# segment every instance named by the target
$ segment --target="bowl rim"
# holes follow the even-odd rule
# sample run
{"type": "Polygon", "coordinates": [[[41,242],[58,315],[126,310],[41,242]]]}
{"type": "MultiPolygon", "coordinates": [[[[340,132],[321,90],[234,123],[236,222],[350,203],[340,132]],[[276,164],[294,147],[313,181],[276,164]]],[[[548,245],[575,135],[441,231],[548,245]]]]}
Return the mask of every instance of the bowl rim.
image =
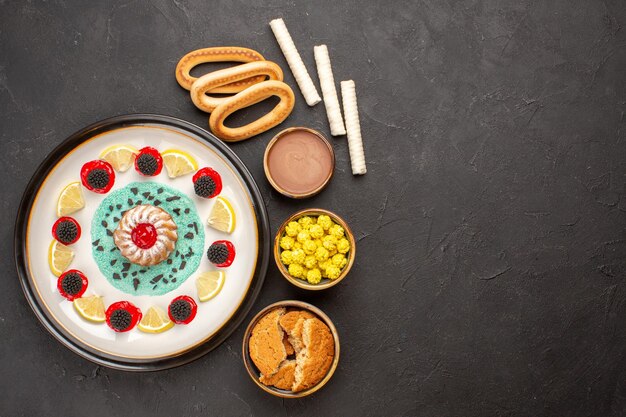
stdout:
{"type": "Polygon", "coordinates": [[[321,309],[303,301],[295,300],[283,300],[271,304],[262,309],[252,318],[245,331],[242,344],[242,354],[243,362],[248,374],[255,384],[265,391],[275,396],[283,398],[303,398],[316,392],[326,385],[337,369],[340,355],[340,344],[338,331],[332,321],[321,309]],[[250,356],[249,351],[249,340],[253,329],[260,319],[274,309],[283,307],[288,308],[297,308],[307,310],[314,314],[326,324],[329,328],[333,337],[334,345],[334,356],[330,367],[323,379],[314,386],[305,390],[297,392],[288,391],[265,385],[259,381],[259,373],[250,356]]]}
{"type": "Polygon", "coordinates": [[[276,191],[285,196],[296,199],[302,199],[314,196],[322,191],[327,185],[333,176],[334,175],[335,161],[335,155],[333,147],[331,144],[322,133],[314,129],[302,126],[295,126],[283,130],[277,133],[268,143],[265,150],[263,160],[263,166],[266,178],[270,184],[276,191]],[[320,186],[309,192],[305,193],[292,193],[287,191],[278,185],[274,180],[269,170],[268,161],[270,150],[280,138],[281,138],[288,133],[299,130],[303,130],[313,134],[320,138],[327,147],[331,156],[331,163],[332,167],[327,177],[320,186]]]}
{"type": "Polygon", "coordinates": [[[277,230],[274,242],[273,252],[275,262],[281,274],[287,281],[296,286],[303,289],[317,291],[326,289],[334,286],[338,284],[347,276],[353,265],[356,255],[356,241],[352,231],[345,220],[335,213],[326,209],[318,208],[308,208],[297,211],[286,219],[277,230]],[[294,277],[290,275],[286,267],[282,262],[280,258],[280,239],[288,223],[296,219],[306,215],[327,215],[344,228],[346,236],[351,245],[348,258],[348,262],[337,279],[333,280],[328,279],[317,284],[311,284],[306,281],[294,277]]]}

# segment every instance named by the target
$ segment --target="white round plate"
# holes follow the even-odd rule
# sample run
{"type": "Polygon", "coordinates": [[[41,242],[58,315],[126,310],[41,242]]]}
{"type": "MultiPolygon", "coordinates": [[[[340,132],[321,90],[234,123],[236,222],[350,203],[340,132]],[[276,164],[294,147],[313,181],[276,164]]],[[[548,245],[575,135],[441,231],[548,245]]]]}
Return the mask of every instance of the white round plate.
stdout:
{"type": "Polygon", "coordinates": [[[75,134],[53,151],[40,167],[27,187],[18,217],[15,236],[16,263],[26,296],[40,320],[59,340],[84,357],[107,366],[135,370],[161,369],[179,365],[199,357],[221,343],[240,323],[260,290],[269,258],[268,219],[257,186],[242,162],[222,143],[207,132],[186,122],[165,116],[147,115],[130,115],[109,119],[91,126],[75,134]],[[236,256],[232,266],[223,269],[227,276],[223,288],[215,298],[205,302],[198,302],[195,280],[199,273],[218,269],[203,255],[200,266],[176,289],[159,296],[139,296],[128,294],[113,287],[101,273],[92,255],[91,234],[91,220],[100,203],[106,196],[130,183],[144,181],[158,182],[175,188],[190,197],[195,206],[205,233],[203,253],[213,241],[225,239],[235,244],[236,256]],[[82,231],[81,240],[70,246],[76,254],[70,268],[80,269],[90,280],[85,295],[96,294],[104,297],[105,308],[117,301],[130,301],[145,313],[151,305],[166,309],[172,299],[180,295],[189,295],[199,304],[196,318],[188,325],[175,325],[172,329],[158,334],[144,333],[136,327],[128,332],[116,333],[105,324],[86,321],[77,313],[72,304],[60,295],[57,289],[57,279],[50,270],[48,263],[48,248],[52,240],[51,227],[57,218],[56,207],[59,194],[68,183],[80,180],[80,169],[84,163],[96,159],[102,150],[114,144],[127,144],[139,148],[150,146],[158,150],[177,149],[191,154],[201,167],[211,167],[220,174],[223,182],[222,196],[230,201],[236,214],[236,229],[231,235],[209,228],[206,222],[215,200],[196,197],[190,175],[170,179],[165,169],[156,177],[143,177],[132,168],[123,173],[116,172],[115,184],[108,194],[97,194],[82,188],[86,206],[72,215],[80,224],[82,231]]]}

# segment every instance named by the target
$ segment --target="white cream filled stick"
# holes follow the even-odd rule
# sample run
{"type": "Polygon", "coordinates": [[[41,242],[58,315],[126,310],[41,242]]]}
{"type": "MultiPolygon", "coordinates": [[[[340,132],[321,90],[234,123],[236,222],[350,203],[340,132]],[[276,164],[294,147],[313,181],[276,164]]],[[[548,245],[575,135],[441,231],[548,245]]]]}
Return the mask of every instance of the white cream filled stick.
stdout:
{"type": "Polygon", "coordinates": [[[353,80],[341,81],[341,90],[345,120],[350,158],[353,175],[362,175],[366,173],[366,167],[363,144],[361,133],[355,88],[355,84],[353,80]]]}
{"type": "Polygon", "coordinates": [[[306,102],[309,106],[313,106],[322,101],[320,97],[294,43],[282,18],[271,20],[270,26],[284,55],[298,85],[304,97],[306,102]]]}
{"type": "Polygon", "coordinates": [[[314,46],[314,54],[324,102],[325,107],[330,127],[331,133],[334,136],[345,135],[346,133],[339,103],[333,74],[329,56],[327,45],[314,46]]]}

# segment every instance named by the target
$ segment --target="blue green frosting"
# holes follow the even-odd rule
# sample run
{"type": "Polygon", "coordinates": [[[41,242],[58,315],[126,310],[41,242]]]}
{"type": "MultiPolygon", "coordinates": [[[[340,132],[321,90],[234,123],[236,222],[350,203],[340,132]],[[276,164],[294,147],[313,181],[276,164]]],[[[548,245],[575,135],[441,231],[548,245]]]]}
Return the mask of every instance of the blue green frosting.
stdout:
{"type": "Polygon", "coordinates": [[[203,227],[192,200],[184,194],[169,186],[153,182],[134,182],[123,188],[110,193],[101,203],[93,216],[91,232],[93,256],[101,272],[114,287],[126,293],[134,295],[161,295],[176,289],[193,273],[197,270],[203,255],[205,237],[203,227]],[[128,210],[140,204],[149,204],[159,207],[169,213],[177,226],[178,238],[175,249],[166,260],[154,266],[143,266],[132,263],[122,256],[113,239],[113,233],[124,213],[128,210]]]}

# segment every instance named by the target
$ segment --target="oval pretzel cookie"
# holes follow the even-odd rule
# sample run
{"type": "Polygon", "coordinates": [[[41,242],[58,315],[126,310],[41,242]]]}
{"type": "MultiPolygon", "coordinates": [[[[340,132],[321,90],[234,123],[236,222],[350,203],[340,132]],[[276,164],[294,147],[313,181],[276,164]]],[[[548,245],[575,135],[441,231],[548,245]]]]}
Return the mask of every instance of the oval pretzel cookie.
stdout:
{"type": "Polygon", "coordinates": [[[190,91],[191,98],[194,104],[201,110],[210,113],[221,103],[228,99],[228,97],[215,97],[209,96],[205,93],[217,91],[217,88],[227,85],[232,85],[237,82],[242,80],[251,79],[255,76],[266,75],[272,80],[283,81],[283,74],[281,68],[276,64],[270,61],[257,61],[239,65],[235,67],[215,71],[198,78],[192,85],[190,91]]]}
{"type": "MultiPolygon", "coordinates": [[[[246,63],[256,61],[263,61],[264,57],[259,53],[251,49],[240,47],[211,47],[192,51],[183,56],[178,63],[176,69],[176,78],[180,86],[190,91],[192,84],[198,79],[190,75],[190,71],[196,66],[200,64],[212,62],[239,62],[246,63]]],[[[258,76],[250,79],[238,81],[234,83],[222,86],[211,92],[216,93],[237,93],[252,85],[262,81],[266,78],[262,76],[258,76]]]]}
{"type": "Polygon", "coordinates": [[[224,101],[214,109],[209,118],[209,125],[213,133],[222,140],[230,142],[235,142],[247,139],[253,136],[266,131],[279,124],[287,118],[293,109],[295,101],[294,93],[290,87],[281,81],[269,80],[251,86],[224,101]],[[251,106],[272,96],[280,97],[280,102],[267,114],[256,120],[244,126],[233,128],[225,127],[224,122],[227,117],[236,111],[251,106]]]}

